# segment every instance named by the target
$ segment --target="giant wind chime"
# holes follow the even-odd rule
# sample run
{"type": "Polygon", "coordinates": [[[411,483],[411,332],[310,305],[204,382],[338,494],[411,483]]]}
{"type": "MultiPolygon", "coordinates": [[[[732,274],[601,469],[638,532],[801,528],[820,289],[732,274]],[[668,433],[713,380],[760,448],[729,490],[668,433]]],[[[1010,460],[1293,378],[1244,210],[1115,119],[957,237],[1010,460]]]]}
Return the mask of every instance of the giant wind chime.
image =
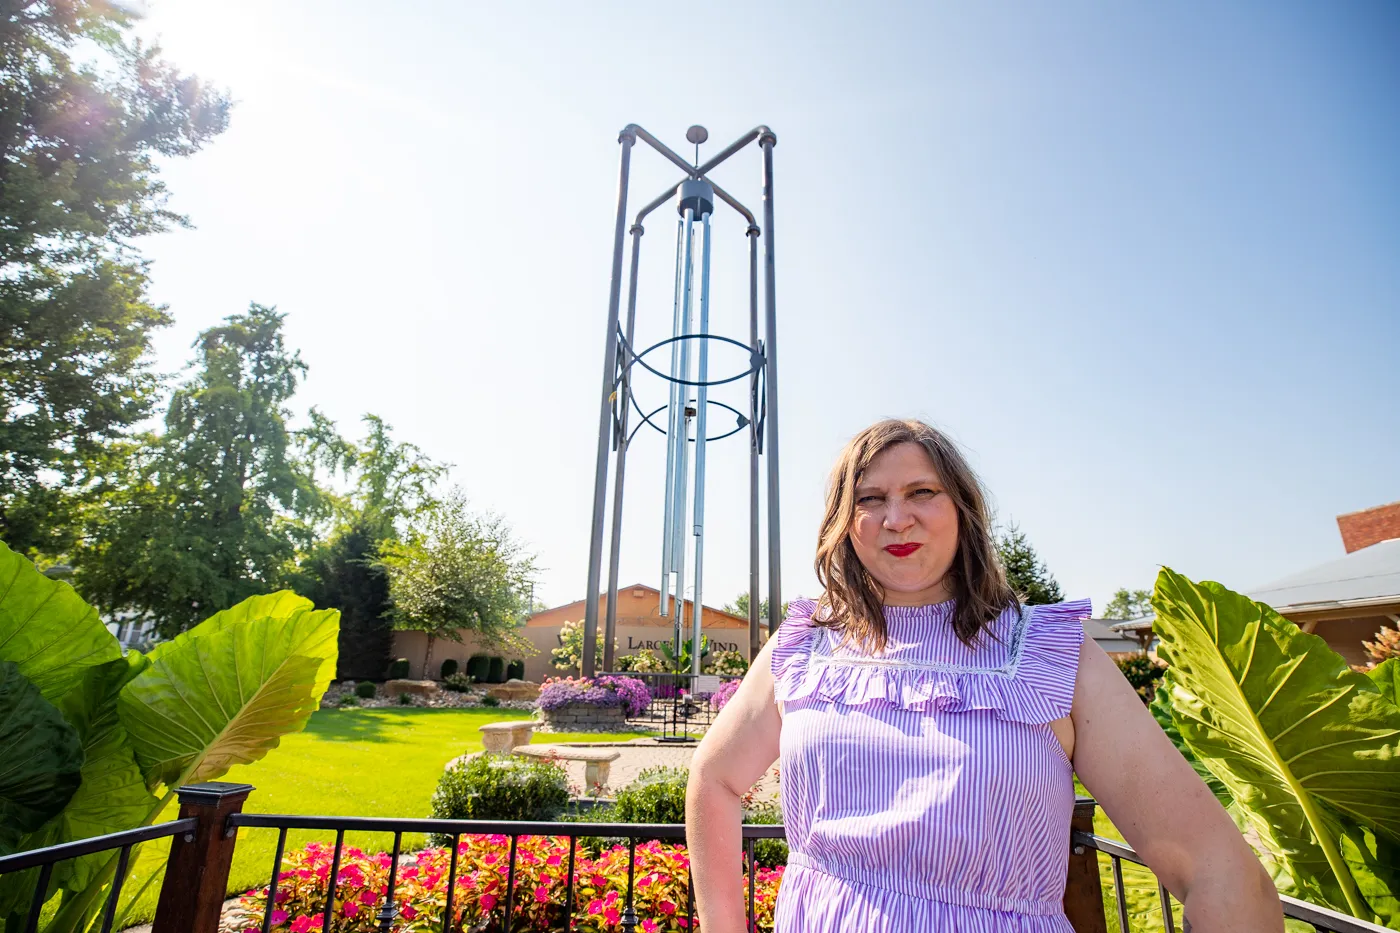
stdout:
{"type": "Polygon", "coordinates": [[[760,458],[766,461],[768,632],[776,631],[780,618],[777,367],[774,265],[772,151],[777,137],[764,125],[750,131],[701,165],[698,148],[709,136],[703,126],[690,127],[686,139],[695,146],[696,160],[690,163],[639,126],[629,125],[620,133],[621,161],[604,358],[588,573],[582,666],[584,676],[594,677],[609,465],[614,465],[603,661],[603,670],[613,670],[623,492],[628,447],[643,425],[665,435],[666,457],[661,555],[660,615],[672,620],[677,655],[685,639],[691,642],[692,675],[699,675],[704,559],[705,474],[708,443],[746,431],[750,448],[750,550],[749,643],[751,659],[759,651],[760,571],[760,458]],[[746,219],[749,260],[749,332],[747,342],[710,332],[711,219],[718,199],[746,219]],[[670,201],[678,210],[674,292],[670,337],[639,351],[634,345],[641,238],[646,217],[670,201]],[[682,170],[684,177],[641,209],[627,227],[629,169],[632,149],[639,138],[682,170]],[[749,209],[707,177],[714,168],[756,141],[762,153],[762,228],[749,209]],[[715,340],[748,350],[749,368],[738,374],[712,379],[708,351],[715,340]],[[652,411],[643,411],[632,391],[638,368],[667,382],[668,403],[652,411]],[[741,412],[708,396],[710,387],[749,379],[748,412],[741,412]],[[625,325],[620,320],[624,247],[627,233],[632,234],[625,325]],[[733,413],[737,428],[711,436],[711,407],[733,413]],[[763,239],[764,321],[760,339],[758,240],[763,239]],[[647,359],[669,353],[669,367],[663,371],[647,359]],[[686,617],[687,570],[692,588],[691,617],[686,617]],[[634,411],[639,421],[629,428],[634,411]]]}

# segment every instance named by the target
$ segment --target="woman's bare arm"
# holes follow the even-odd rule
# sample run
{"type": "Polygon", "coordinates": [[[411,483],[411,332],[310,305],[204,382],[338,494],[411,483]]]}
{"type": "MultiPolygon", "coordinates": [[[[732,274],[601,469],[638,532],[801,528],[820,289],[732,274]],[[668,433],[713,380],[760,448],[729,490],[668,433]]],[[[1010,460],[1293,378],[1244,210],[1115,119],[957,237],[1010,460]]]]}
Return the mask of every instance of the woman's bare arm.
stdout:
{"type": "Polygon", "coordinates": [[[751,666],[738,689],[708,729],[692,760],[687,787],[686,828],[692,875],[701,927],[709,933],[742,933],[746,927],[746,908],[743,896],[741,865],[742,797],[778,757],[781,718],[776,705],[770,659],[776,638],[770,638],[751,666]]]}
{"type": "Polygon", "coordinates": [[[1075,771],[1124,837],[1173,895],[1183,902],[1193,933],[1240,931],[1279,933],[1284,929],[1280,903],[1274,885],[1230,817],[1152,717],[1114,663],[1092,639],[1084,639],[1072,711],[1075,771]]]}

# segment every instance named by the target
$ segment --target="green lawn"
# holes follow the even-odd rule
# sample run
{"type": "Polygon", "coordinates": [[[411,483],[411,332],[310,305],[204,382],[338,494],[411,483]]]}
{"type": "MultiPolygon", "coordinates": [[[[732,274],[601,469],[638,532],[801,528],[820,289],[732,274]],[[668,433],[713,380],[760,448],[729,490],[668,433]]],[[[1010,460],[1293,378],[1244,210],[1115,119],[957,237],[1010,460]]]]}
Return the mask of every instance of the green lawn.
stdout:
{"type": "MultiPolygon", "coordinates": [[[[303,732],[284,737],[280,746],[256,764],[234,768],[220,780],[252,784],[255,788],[245,806],[245,812],[388,817],[428,817],[432,793],[446,763],[461,754],[482,749],[478,727],[487,722],[530,718],[529,711],[490,709],[480,710],[404,708],[318,710],[303,732]]],[[[230,894],[267,883],[275,851],[277,830],[240,830],[229,882],[230,894]]],[[[168,843],[147,844],[128,883],[134,893],[153,872],[163,871],[168,843]]],[[[535,734],[534,743],[626,740],[644,733],[600,734],[535,734]]],[[[146,921],[154,914],[158,879],[135,901],[126,923],[146,921]]],[[[391,848],[391,834],[348,833],[347,844],[376,849],[391,848]]],[[[287,849],[318,839],[333,841],[335,835],[293,830],[288,834],[287,849]]],[[[404,836],[406,849],[424,845],[422,835],[404,836]]],[[[164,817],[173,820],[178,814],[173,803],[164,817]]]]}

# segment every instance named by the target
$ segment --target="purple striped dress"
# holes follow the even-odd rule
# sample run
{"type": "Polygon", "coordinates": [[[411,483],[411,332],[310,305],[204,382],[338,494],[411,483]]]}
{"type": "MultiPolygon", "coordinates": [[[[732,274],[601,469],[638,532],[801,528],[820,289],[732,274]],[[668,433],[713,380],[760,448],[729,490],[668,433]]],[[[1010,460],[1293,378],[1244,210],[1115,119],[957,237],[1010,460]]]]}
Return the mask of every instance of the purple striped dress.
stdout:
{"type": "Polygon", "coordinates": [[[776,908],[775,933],[818,933],[853,930],[910,933],[1073,933],[1063,911],[1073,799],[1072,768],[1048,723],[1070,712],[1088,601],[1009,609],[989,627],[999,640],[984,637],[974,650],[959,642],[950,625],[952,601],[929,606],[885,608],[888,646],[874,657],[839,643],[839,635],[812,622],[815,602],[797,600],[777,633],[772,664],[783,719],[780,750],[781,802],[790,853],[776,908]]]}

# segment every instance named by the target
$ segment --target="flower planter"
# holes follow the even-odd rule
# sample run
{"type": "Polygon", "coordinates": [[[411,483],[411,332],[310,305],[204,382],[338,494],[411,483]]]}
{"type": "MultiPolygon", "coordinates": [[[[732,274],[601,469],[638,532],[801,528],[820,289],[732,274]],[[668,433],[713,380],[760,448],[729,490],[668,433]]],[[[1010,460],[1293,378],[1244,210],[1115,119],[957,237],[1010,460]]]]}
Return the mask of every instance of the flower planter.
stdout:
{"type": "Polygon", "coordinates": [[[622,731],[626,723],[626,710],[620,706],[601,706],[585,703],[568,703],[552,709],[540,709],[539,714],[547,730],[559,732],[592,731],[622,731]]]}

